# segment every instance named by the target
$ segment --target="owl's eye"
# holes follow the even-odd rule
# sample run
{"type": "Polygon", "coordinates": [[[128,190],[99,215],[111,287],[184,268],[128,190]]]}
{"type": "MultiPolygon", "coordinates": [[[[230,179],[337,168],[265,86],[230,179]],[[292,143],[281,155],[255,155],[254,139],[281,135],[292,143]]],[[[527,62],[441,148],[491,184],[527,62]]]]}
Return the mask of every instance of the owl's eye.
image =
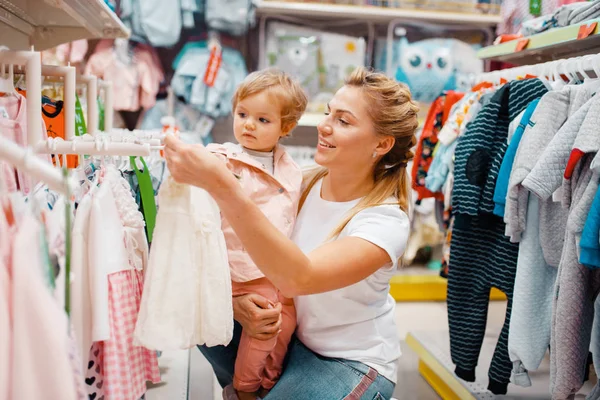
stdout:
{"type": "Polygon", "coordinates": [[[447,60],[441,57],[440,56],[437,60],[437,64],[440,69],[445,69],[448,64],[447,60]]]}
{"type": "Polygon", "coordinates": [[[420,66],[422,61],[421,57],[417,55],[414,55],[409,61],[411,65],[411,66],[416,67],[420,66]]]}

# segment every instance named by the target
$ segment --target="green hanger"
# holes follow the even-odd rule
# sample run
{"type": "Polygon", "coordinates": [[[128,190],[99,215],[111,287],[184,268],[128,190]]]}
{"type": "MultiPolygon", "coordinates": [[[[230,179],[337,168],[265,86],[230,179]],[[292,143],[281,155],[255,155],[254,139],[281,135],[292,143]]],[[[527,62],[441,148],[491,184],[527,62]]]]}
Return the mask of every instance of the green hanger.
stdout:
{"type": "Polygon", "coordinates": [[[144,168],[143,172],[138,169],[135,161],[136,157],[131,156],[130,159],[131,168],[134,170],[137,177],[141,198],[142,211],[145,220],[148,242],[152,242],[152,236],[156,221],[157,208],[154,196],[154,190],[149,171],[144,159],[140,156],[139,158],[144,168]]]}

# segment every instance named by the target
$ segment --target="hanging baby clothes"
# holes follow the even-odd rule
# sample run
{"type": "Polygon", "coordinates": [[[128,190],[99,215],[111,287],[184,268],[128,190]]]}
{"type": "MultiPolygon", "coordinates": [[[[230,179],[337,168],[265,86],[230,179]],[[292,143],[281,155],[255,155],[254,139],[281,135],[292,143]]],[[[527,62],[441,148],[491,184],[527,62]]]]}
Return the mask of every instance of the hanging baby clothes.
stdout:
{"type": "Polygon", "coordinates": [[[126,42],[109,40],[101,40],[97,45],[94,53],[87,62],[85,73],[97,76],[107,81],[112,81],[114,90],[114,109],[120,111],[137,111],[141,108],[149,109],[154,106],[160,85],[164,77],[160,61],[154,48],[147,45],[139,44],[133,45],[126,42]]]}
{"type": "Polygon", "coordinates": [[[506,222],[506,232],[513,235],[511,241],[520,241],[511,320],[509,334],[509,352],[513,367],[513,383],[522,386],[529,386],[530,382],[527,371],[538,369],[550,344],[553,294],[563,246],[568,212],[550,199],[541,201],[535,196],[530,196],[528,190],[521,185],[536,164],[548,144],[556,134],[577,121],[576,113],[593,94],[586,87],[569,85],[560,90],[551,91],[540,100],[525,129],[517,150],[509,182],[508,193],[505,197],[506,208],[504,218],[506,222]]]}
{"type": "MultiPolygon", "coordinates": [[[[87,240],[87,248],[80,256],[87,254],[88,265],[80,266],[74,265],[81,274],[82,268],[87,268],[91,298],[88,303],[91,308],[92,321],[79,317],[80,324],[89,323],[91,327],[83,325],[83,337],[95,340],[86,369],[89,395],[99,397],[103,395],[108,399],[138,399],[146,392],[146,381],[159,382],[160,378],[156,353],[133,344],[133,333],[141,299],[141,294],[148,251],[143,219],[131,194],[127,183],[114,166],[109,165],[104,172],[103,181],[97,189],[94,183],[89,195],[89,207],[85,197],[81,202],[76,219],[74,241],[87,240]],[[85,224],[78,224],[80,215],[88,209],[88,227],[85,235],[85,224]]],[[[79,287],[73,295],[88,301],[79,287]]]]}
{"type": "Polygon", "coordinates": [[[68,340],[68,321],[65,313],[54,300],[49,289],[44,283],[41,272],[49,267],[43,264],[41,255],[40,226],[31,215],[24,215],[18,223],[18,228],[13,238],[12,259],[8,269],[12,275],[12,324],[13,328],[12,343],[12,379],[9,385],[11,392],[11,399],[17,400],[26,399],[50,399],[73,400],[77,399],[77,391],[74,379],[72,366],[69,357],[68,340]]]}
{"type": "Polygon", "coordinates": [[[569,121],[573,120],[580,123],[566,124],[554,137],[531,172],[523,182],[524,186],[541,199],[549,199],[557,189],[561,188],[562,194],[559,198],[564,206],[569,208],[566,236],[558,272],[558,277],[554,299],[554,310],[551,340],[551,387],[553,398],[565,399],[575,394],[583,386],[585,365],[587,359],[594,313],[594,302],[600,289],[600,270],[592,271],[578,262],[578,245],[585,222],[598,186],[598,175],[590,169],[591,161],[600,146],[600,135],[597,130],[600,107],[600,100],[595,96],[586,104],[590,104],[587,113],[579,113],[586,108],[583,106],[569,121]]]}
{"type": "Polygon", "coordinates": [[[587,108],[586,102],[590,99],[593,93],[584,85],[573,86],[569,85],[560,90],[551,91],[542,98],[531,117],[530,123],[526,127],[517,152],[510,178],[504,218],[506,222],[506,233],[512,236],[511,241],[520,241],[519,254],[509,338],[509,351],[513,367],[513,380],[516,385],[528,386],[530,382],[527,371],[538,370],[550,344],[554,290],[564,242],[568,211],[551,199],[542,200],[530,195],[528,190],[522,184],[535,166],[546,147],[555,136],[565,129],[577,129],[580,123],[578,113],[585,115],[587,108]]]}
{"type": "Polygon", "coordinates": [[[488,104],[484,106],[459,142],[456,151],[456,165],[452,204],[455,217],[452,236],[448,285],[448,311],[452,359],[456,366],[456,375],[468,381],[475,381],[475,370],[485,330],[490,288],[494,285],[508,296],[507,312],[504,325],[489,370],[489,389],[495,394],[506,394],[512,365],[508,355],[507,343],[518,246],[510,243],[504,235],[504,222],[492,214],[494,206],[493,193],[501,161],[507,146],[508,124],[535,99],[547,92],[545,84],[536,78],[508,83],[498,90],[488,104]]]}
{"type": "Polygon", "coordinates": [[[226,246],[221,226],[221,217],[219,207],[206,191],[192,186],[179,184],[169,177],[162,185],[159,194],[160,207],[158,212],[151,253],[135,335],[136,342],[152,349],[163,350],[184,349],[203,344],[210,346],[227,345],[232,338],[233,330],[232,292],[226,246]]]}

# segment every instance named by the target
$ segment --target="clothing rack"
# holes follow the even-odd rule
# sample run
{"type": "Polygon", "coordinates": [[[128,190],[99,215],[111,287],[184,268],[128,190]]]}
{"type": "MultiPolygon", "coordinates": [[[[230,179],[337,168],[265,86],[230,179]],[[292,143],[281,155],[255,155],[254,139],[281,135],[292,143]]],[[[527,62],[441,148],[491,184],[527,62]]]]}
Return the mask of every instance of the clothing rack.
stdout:
{"type": "MultiPolygon", "coordinates": [[[[28,79],[28,90],[32,93],[41,93],[41,56],[39,52],[29,51],[14,51],[2,50],[0,53],[0,63],[19,65],[25,68],[28,79]]],[[[41,112],[27,112],[27,118],[28,130],[27,134],[28,144],[37,143],[42,137],[42,117],[41,112]]],[[[26,103],[28,110],[42,110],[41,94],[40,96],[27,96],[26,103]]]]}
{"type": "Polygon", "coordinates": [[[104,105],[105,109],[104,122],[104,130],[110,133],[113,129],[113,93],[113,86],[112,82],[99,79],[98,82],[98,89],[104,93],[104,105]],[[110,112],[106,112],[107,109],[110,112]]]}
{"type": "MultiPolygon", "coordinates": [[[[95,76],[85,75],[77,75],[77,83],[78,85],[82,84],[87,86],[86,96],[87,98],[87,121],[88,133],[94,134],[97,129],[98,125],[98,110],[96,100],[97,102],[98,86],[98,80],[95,76]]],[[[70,94],[65,93],[65,98],[69,95],[73,95],[76,93],[74,91],[70,94]]],[[[69,136],[67,139],[71,139],[69,136]]]]}
{"type": "Polygon", "coordinates": [[[163,147],[159,145],[148,143],[143,143],[139,140],[128,142],[122,139],[114,138],[109,135],[86,135],[76,137],[71,140],[63,140],[59,138],[50,138],[46,141],[39,142],[35,147],[36,153],[49,154],[58,154],[67,155],[71,154],[105,156],[150,156],[153,150],[161,150],[163,147]]]}
{"type": "Polygon", "coordinates": [[[600,78],[600,54],[592,54],[573,58],[563,59],[537,64],[523,66],[495,71],[479,74],[476,78],[477,82],[488,81],[494,83],[498,83],[503,79],[510,81],[529,75],[544,77],[556,80],[565,78],[570,79],[593,78],[600,78]]]}
{"type": "Polygon", "coordinates": [[[58,192],[64,195],[74,192],[77,185],[73,178],[68,178],[66,181],[60,170],[54,167],[53,165],[34,155],[30,149],[23,148],[10,140],[5,138],[0,135],[0,159],[5,161],[27,174],[38,180],[45,182],[49,188],[58,192]]]}

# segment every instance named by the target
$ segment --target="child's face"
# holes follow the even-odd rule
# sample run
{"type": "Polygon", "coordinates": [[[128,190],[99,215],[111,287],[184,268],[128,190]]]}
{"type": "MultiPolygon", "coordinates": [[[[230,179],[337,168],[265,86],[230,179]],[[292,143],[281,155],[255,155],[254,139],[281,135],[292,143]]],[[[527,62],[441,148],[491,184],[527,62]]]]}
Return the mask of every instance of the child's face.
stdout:
{"type": "Polygon", "coordinates": [[[234,112],[234,135],[238,142],[243,146],[249,149],[259,151],[271,151],[276,145],[281,137],[286,135],[282,131],[280,108],[275,98],[266,91],[263,91],[239,101],[234,112]]]}

